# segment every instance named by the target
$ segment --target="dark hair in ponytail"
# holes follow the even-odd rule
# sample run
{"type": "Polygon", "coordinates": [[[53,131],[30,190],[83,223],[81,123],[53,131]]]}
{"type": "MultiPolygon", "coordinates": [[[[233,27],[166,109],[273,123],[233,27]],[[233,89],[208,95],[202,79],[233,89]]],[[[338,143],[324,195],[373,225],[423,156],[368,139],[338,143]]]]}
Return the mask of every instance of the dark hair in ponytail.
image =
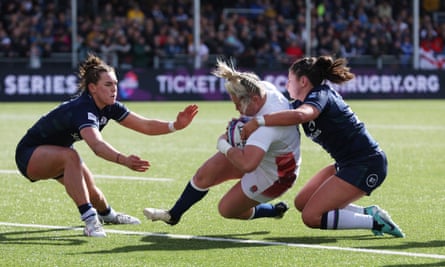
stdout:
{"type": "Polygon", "coordinates": [[[350,80],[356,76],[350,72],[350,68],[347,65],[347,60],[344,58],[339,58],[334,60],[331,56],[321,56],[317,58],[315,57],[305,57],[297,60],[290,66],[289,71],[293,73],[298,77],[307,76],[311,82],[313,86],[317,86],[321,84],[324,80],[328,80],[334,83],[338,84],[343,83],[350,80]]]}

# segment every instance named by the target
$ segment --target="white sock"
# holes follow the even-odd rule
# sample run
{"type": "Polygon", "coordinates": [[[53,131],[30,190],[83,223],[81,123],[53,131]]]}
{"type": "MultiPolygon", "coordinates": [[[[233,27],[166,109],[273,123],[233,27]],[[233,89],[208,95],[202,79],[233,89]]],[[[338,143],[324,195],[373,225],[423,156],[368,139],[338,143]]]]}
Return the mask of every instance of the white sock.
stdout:
{"type": "Polygon", "coordinates": [[[347,210],[353,212],[361,214],[364,214],[364,207],[354,204],[350,203],[352,204],[350,204],[343,208],[343,210],[347,210]]]}
{"type": "Polygon", "coordinates": [[[86,212],[81,215],[81,220],[84,221],[91,217],[97,216],[97,212],[95,208],[91,208],[86,211],[86,212]]]}
{"type": "Polygon", "coordinates": [[[255,210],[257,209],[253,208],[252,207],[252,212],[250,216],[247,220],[252,220],[253,219],[255,215],[255,210]]]}
{"type": "Polygon", "coordinates": [[[201,188],[196,185],[193,180],[193,177],[190,181],[190,185],[196,190],[202,192],[207,191],[210,189],[208,188],[201,188]]]}
{"type": "Polygon", "coordinates": [[[372,229],[373,225],[373,218],[369,215],[365,215],[361,213],[357,213],[344,209],[336,211],[329,211],[327,215],[327,229],[372,229]]]}

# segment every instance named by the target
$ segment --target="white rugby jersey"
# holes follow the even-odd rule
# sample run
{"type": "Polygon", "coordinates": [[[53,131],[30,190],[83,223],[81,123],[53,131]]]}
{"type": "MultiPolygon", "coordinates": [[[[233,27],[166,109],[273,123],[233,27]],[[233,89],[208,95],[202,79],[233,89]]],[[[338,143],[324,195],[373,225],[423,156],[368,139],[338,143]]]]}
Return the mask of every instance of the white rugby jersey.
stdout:
{"type": "MultiPolygon", "coordinates": [[[[295,164],[300,165],[301,161],[300,148],[300,133],[297,125],[288,126],[260,127],[250,135],[246,142],[246,145],[252,145],[263,149],[266,153],[256,171],[258,175],[266,176],[274,180],[281,177],[288,177],[292,174],[298,172],[295,164]],[[292,162],[294,166],[289,166],[292,162]]],[[[266,93],[267,97],[264,105],[255,116],[259,116],[278,111],[285,110],[292,108],[287,98],[271,83],[262,81],[266,88],[266,93]]]]}

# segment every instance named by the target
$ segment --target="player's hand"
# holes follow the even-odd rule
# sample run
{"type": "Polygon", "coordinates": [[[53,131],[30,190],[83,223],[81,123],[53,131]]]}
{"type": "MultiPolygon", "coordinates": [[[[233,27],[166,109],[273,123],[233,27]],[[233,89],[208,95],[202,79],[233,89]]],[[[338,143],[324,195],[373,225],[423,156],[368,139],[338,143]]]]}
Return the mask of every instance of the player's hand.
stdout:
{"type": "Polygon", "coordinates": [[[243,140],[247,140],[250,135],[259,127],[258,123],[256,119],[251,119],[253,120],[250,120],[246,123],[245,123],[243,128],[241,132],[241,137],[243,140]]]}
{"type": "Polygon", "coordinates": [[[131,155],[127,157],[124,156],[124,160],[123,161],[124,165],[131,169],[135,171],[142,172],[144,172],[148,170],[150,166],[150,164],[148,161],[140,159],[138,156],[134,155],[131,155]]]}
{"type": "Polygon", "coordinates": [[[225,134],[220,135],[220,137],[216,140],[219,141],[221,139],[226,140],[226,142],[228,137],[227,132],[223,133],[225,134]]]}
{"type": "Polygon", "coordinates": [[[227,138],[227,134],[225,133],[219,137],[217,141],[217,145],[216,148],[222,153],[227,156],[227,152],[232,146],[228,143],[227,138]]]}
{"type": "Polygon", "coordinates": [[[192,121],[198,112],[198,107],[196,104],[192,104],[188,106],[183,110],[184,111],[179,112],[174,123],[174,126],[176,130],[180,130],[188,126],[192,121]]]}

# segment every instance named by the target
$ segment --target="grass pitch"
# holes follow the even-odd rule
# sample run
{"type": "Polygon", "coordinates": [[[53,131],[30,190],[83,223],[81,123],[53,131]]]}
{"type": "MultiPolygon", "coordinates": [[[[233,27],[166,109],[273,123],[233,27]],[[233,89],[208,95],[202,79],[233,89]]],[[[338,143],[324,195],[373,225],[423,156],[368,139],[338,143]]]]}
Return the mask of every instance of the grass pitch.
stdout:
{"type": "MultiPolygon", "coordinates": [[[[445,184],[444,173],[445,100],[373,100],[348,102],[389,156],[389,174],[384,184],[370,196],[360,200],[357,204],[366,205],[377,204],[387,210],[406,234],[407,238],[377,237],[365,230],[323,231],[305,227],[295,209],[291,209],[282,220],[266,219],[242,221],[224,219],[217,214],[217,202],[233,183],[229,182],[212,188],[207,196],[186,213],[179,224],[173,227],[160,222],[154,223],[145,219],[142,213],[144,207],[170,208],[198,167],[216,151],[216,139],[223,132],[228,121],[237,115],[232,102],[197,102],[201,110],[189,128],[165,136],[144,136],[124,128],[112,122],[103,131],[104,138],[124,153],[138,155],[150,161],[151,167],[147,173],[138,173],[96,157],[82,142],[75,145],[96,177],[97,183],[115,209],[139,217],[143,224],[134,226],[106,225],[107,239],[82,237],[82,226],[77,209],[62,187],[56,181],[43,181],[32,184],[17,173],[14,158],[15,145],[32,123],[58,103],[1,103],[0,117],[3,122],[0,133],[0,182],[0,266],[347,266],[445,266],[445,184]]],[[[329,156],[316,145],[303,136],[302,141],[303,162],[299,179],[294,187],[279,199],[291,204],[295,195],[305,182],[320,168],[331,162],[329,156]]],[[[183,102],[130,102],[126,105],[132,110],[148,117],[172,120],[187,103],[183,102]]]]}

